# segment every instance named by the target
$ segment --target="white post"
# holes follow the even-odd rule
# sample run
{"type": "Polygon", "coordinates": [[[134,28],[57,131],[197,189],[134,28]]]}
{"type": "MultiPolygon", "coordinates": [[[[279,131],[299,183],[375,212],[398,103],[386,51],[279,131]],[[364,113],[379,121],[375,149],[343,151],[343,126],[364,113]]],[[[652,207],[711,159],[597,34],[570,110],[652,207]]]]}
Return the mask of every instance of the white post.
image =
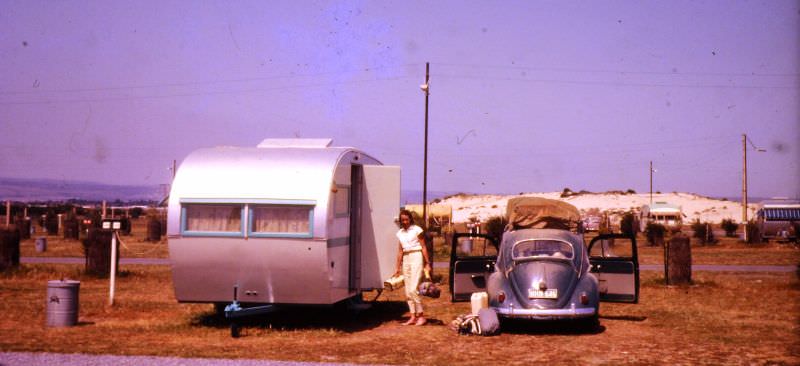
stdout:
{"type": "Polygon", "coordinates": [[[112,233],[111,250],[110,278],[109,302],[109,306],[113,306],[114,304],[115,281],[116,269],[116,259],[117,255],[116,250],[116,235],[117,233],[115,229],[112,233]]]}

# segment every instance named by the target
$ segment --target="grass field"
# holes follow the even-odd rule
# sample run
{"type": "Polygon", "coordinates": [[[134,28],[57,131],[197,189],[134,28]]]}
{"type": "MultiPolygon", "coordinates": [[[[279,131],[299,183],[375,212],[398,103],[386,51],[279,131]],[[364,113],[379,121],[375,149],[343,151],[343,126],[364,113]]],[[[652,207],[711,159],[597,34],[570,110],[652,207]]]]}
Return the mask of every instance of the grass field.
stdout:
{"type": "MultiPolygon", "coordinates": [[[[564,364],[800,364],[800,282],[796,273],[693,272],[693,286],[663,286],[663,274],[657,271],[642,271],[641,303],[634,305],[604,303],[601,307],[601,329],[589,333],[565,323],[505,323],[501,335],[494,337],[459,336],[445,326],[457,315],[469,312],[469,303],[450,303],[447,293],[439,299],[426,299],[426,315],[433,321],[424,327],[406,327],[399,324],[407,314],[401,291],[383,293],[371,309],[357,315],[340,308],[298,308],[253,319],[244,326],[241,339],[230,339],[229,323],[208,304],[178,304],[173,295],[169,266],[123,265],[117,283],[116,306],[108,307],[108,280],[85,275],[81,265],[22,264],[18,269],[0,274],[0,351],[17,351],[239,358],[394,364],[483,364],[490,362],[514,365],[541,361],[564,364]],[[79,326],[67,328],[45,328],[47,280],[67,278],[81,280],[79,326]]],[[[746,245],[727,238],[714,246],[692,246],[693,263],[709,264],[800,264],[800,250],[786,244],[746,245]]],[[[147,243],[134,225],[134,235],[124,238],[123,256],[166,257],[166,243],[147,243]]],[[[53,251],[36,253],[31,240],[23,243],[23,255],[82,256],[78,241],[60,241],[53,237],[53,251]]],[[[643,264],[661,263],[662,249],[643,245],[640,249],[643,264]]],[[[447,276],[441,268],[436,274],[446,280],[447,276]]],[[[376,293],[367,293],[365,299],[371,300],[376,293]]]]}
{"type": "Polygon", "coordinates": [[[312,361],[405,364],[448,364],[453,362],[475,364],[502,360],[502,364],[521,364],[536,361],[587,364],[652,363],[732,364],[800,363],[800,342],[799,313],[800,285],[796,274],[695,272],[695,285],[683,287],[665,287],[661,276],[654,272],[643,272],[640,305],[604,304],[601,308],[601,329],[590,334],[562,323],[536,324],[518,323],[504,324],[504,333],[495,337],[459,336],[445,326],[456,316],[469,311],[469,303],[451,304],[446,296],[425,302],[432,324],[422,327],[406,327],[399,324],[406,311],[400,290],[380,297],[373,308],[356,316],[340,308],[306,308],[292,310],[254,319],[244,326],[242,339],[230,339],[228,321],[214,313],[212,305],[203,304],[177,304],[172,293],[170,274],[167,266],[123,266],[114,307],[107,307],[108,281],[83,275],[79,265],[23,265],[20,269],[4,273],[0,282],[0,348],[4,351],[36,351],[235,358],[259,358],[312,361]],[[62,277],[81,280],[79,326],[68,328],[45,328],[46,281],[62,277]]]}

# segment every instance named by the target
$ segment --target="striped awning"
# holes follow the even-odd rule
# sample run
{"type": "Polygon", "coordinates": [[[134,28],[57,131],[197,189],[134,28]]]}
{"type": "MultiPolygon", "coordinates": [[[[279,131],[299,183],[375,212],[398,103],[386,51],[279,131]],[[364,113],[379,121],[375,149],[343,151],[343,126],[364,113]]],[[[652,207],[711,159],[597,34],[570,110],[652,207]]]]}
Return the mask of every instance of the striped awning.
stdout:
{"type": "Polygon", "coordinates": [[[761,215],[767,220],[778,221],[800,221],[800,208],[770,208],[768,209],[762,209],[761,215]]]}

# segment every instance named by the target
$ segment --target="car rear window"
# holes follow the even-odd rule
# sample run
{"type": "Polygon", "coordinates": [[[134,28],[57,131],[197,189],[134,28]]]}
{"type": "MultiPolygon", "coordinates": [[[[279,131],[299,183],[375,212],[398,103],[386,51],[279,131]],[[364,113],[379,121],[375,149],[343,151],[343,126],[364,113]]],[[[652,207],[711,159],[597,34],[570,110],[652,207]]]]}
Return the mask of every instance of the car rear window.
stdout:
{"type": "Polygon", "coordinates": [[[512,259],[515,260],[531,258],[547,258],[572,259],[574,254],[572,246],[567,242],[556,240],[526,240],[515,243],[512,252],[512,259]]]}

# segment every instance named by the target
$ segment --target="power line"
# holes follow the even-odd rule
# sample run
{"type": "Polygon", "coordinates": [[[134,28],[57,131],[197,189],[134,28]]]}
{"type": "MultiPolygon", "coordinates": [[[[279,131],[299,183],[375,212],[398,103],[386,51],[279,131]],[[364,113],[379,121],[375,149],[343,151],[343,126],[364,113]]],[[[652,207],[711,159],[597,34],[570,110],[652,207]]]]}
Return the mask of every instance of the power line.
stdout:
{"type": "Polygon", "coordinates": [[[659,71],[649,71],[602,69],[583,69],[579,68],[547,67],[517,65],[512,66],[506,65],[501,65],[458,63],[435,63],[439,65],[458,66],[477,68],[521,70],[553,71],[560,72],[591,73],[601,74],[602,73],[608,73],[624,75],[635,75],[639,74],[644,75],[697,76],[735,76],[740,77],[744,76],[749,77],[795,77],[800,76],[800,73],[727,73],[711,72],[659,71]]]}
{"type": "Polygon", "coordinates": [[[703,88],[726,89],[786,89],[784,90],[799,89],[799,85],[785,86],[753,85],[736,85],[714,84],[690,84],[668,83],[623,82],[609,81],[588,81],[584,80],[550,79],[538,78],[540,79],[526,78],[496,77],[465,75],[453,74],[437,74],[436,76],[445,78],[471,80],[488,80],[517,81],[537,83],[565,84],[584,85],[619,86],[648,87],[703,88]]]}
{"type": "Polygon", "coordinates": [[[391,81],[411,78],[408,75],[403,77],[381,78],[323,83],[314,83],[293,85],[267,88],[256,88],[226,91],[207,91],[156,95],[126,96],[93,98],[48,100],[28,101],[0,102],[0,105],[27,105],[48,104],[71,103],[91,103],[96,102],[119,101],[156,99],[183,97],[191,97],[216,95],[239,94],[253,93],[282,90],[323,87],[383,81],[391,81]]]}
{"type": "MultiPolygon", "coordinates": [[[[179,82],[170,82],[149,84],[118,86],[83,88],[61,89],[43,89],[32,91],[0,91],[0,95],[23,95],[49,93],[66,93],[129,90],[175,87],[196,86],[219,84],[277,80],[284,79],[338,75],[362,72],[370,72],[388,69],[391,67],[375,67],[369,68],[357,69],[304,74],[281,75],[258,77],[252,77],[233,79],[210,80],[179,82]]],[[[417,65],[418,64],[403,64],[405,65],[390,66],[399,68],[417,65]]]]}

